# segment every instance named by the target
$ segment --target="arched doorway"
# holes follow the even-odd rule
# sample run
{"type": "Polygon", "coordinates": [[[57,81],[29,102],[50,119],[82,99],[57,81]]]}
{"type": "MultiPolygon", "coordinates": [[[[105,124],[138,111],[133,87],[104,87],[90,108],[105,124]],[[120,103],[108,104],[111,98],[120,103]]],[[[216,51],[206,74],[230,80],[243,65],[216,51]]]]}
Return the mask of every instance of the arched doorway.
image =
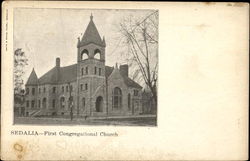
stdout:
{"type": "Polygon", "coordinates": [[[97,97],[96,102],[96,112],[102,112],[103,110],[103,100],[102,96],[98,96],[100,97],[97,97]]]}

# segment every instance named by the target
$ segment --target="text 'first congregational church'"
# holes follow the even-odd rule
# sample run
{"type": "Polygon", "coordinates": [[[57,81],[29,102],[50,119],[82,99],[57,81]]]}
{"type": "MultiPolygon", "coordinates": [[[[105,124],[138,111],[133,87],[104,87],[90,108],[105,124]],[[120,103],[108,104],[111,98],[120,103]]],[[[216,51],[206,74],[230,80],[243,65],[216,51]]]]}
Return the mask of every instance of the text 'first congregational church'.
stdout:
{"type": "Polygon", "coordinates": [[[74,115],[85,116],[95,116],[118,115],[130,115],[139,114],[141,111],[141,107],[140,103],[142,87],[128,76],[128,65],[122,65],[113,67],[105,66],[105,51],[106,45],[104,36],[102,40],[93,21],[93,15],[90,16],[90,21],[84,34],[81,39],[78,39],[77,50],[77,63],[69,66],[61,67],[60,64],[60,58],[56,58],[56,65],[49,71],[39,78],[37,76],[34,69],[31,73],[26,84],[25,107],[25,112],[26,116],[64,115],[69,115],[72,109],[74,115]]]}

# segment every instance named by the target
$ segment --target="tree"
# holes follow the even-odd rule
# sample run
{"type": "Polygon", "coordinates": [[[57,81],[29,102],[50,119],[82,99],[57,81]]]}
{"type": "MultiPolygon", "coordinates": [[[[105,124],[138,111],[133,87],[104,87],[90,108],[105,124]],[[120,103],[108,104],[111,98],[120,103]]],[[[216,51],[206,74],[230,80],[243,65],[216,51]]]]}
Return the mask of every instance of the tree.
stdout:
{"type": "Polygon", "coordinates": [[[143,81],[147,87],[148,87],[152,94],[152,96],[157,108],[157,91],[158,69],[158,11],[154,11],[143,17],[139,19],[131,16],[124,19],[120,22],[119,27],[119,33],[121,33],[122,42],[127,48],[128,57],[127,61],[129,62],[129,66],[133,69],[134,73],[133,74],[133,78],[143,81]]]}
{"type": "Polygon", "coordinates": [[[23,87],[24,83],[23,80],[23,76],[25,72],[24,71],[25,66],[28,65],[28,60],[25,55],[25,53],[21,50],[23,49],[19,48],[15,50],[14,55],[14,94],[19,94],[23,93],[23,87]]]}

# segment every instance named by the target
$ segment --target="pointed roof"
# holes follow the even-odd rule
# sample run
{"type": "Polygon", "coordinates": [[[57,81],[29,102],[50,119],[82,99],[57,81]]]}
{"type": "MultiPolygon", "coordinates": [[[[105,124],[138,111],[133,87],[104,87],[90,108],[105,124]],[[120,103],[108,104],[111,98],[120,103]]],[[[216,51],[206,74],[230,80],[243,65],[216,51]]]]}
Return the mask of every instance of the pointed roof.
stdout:
{"type": "Polygon", "coordinates": [[[80,42],[78,43],[78,47],[81,46],[88,45],[86,44],[93,43],[97,45],[104,46],[105,46],[105,44],[102,40],[96,27],[93,21],[93,17],[91,13],[90,20],[90,21],[80,42]]]}
{"type": "Polygon", "coordinates": [[[34,68],[33,69],[27,81],[26,85],[37,85],[38,83],[38,79],[35,71],[34,68]]]}

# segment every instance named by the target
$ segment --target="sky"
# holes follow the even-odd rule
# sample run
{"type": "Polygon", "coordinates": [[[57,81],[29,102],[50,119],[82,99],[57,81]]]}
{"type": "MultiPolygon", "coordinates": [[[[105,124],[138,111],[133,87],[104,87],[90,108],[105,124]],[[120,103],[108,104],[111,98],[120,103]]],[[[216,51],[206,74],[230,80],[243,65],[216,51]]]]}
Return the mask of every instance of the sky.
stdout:
{"type": "Polygon", "coordinates": [[[82,36],[90,20],[90,16],[92,12],[94,22],[98,30],[101,37],[105,36],[106,44],[106,65],[113,66],[117,63],[122,64],[126,63],[126,58],[121,56],[122,48],[119,43],[120,37],[118,29],[118,25],[124,17],[132,16],[139,19],[145,17],[154,11],[150,10],[111,10],[65,9],[55,9],[23,8],[16,8],[14,11],[14,50],[21,48],[29,60],[28,65],[25,69],[24,82],[26,82],[33,68],[34,68],[38,77],[40,77],[55,66],[55,61],[58,56],[61,60],[61,66],[67,66],[76,63],[77,51],[77,38],[82,36]]]}

